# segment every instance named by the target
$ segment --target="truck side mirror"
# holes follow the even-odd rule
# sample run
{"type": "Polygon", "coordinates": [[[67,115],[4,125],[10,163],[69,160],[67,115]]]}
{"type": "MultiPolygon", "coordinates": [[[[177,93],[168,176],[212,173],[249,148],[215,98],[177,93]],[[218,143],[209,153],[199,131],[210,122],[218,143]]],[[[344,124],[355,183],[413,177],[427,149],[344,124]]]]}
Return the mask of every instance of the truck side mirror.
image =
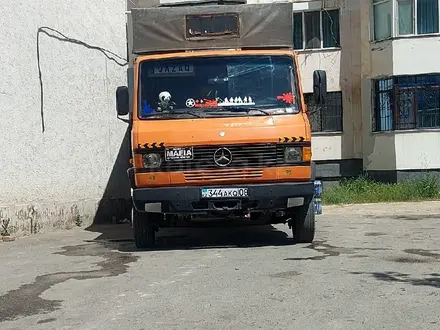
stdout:
{"type": "Polygon", "coordinates": [[[129,94],[128,87],[126,86],[119,86],[116,91],[116,109],[119,116],[124,116],[128,114],[129,112],[129,94]]]}
{"type": "Polygon", "coordinates": [[[315,70],[313,74],[313,83],[314,103],[317,104],[325,104],[325,101],[327,93],[327,84],[326,71],[322,70],[315,70]]]}

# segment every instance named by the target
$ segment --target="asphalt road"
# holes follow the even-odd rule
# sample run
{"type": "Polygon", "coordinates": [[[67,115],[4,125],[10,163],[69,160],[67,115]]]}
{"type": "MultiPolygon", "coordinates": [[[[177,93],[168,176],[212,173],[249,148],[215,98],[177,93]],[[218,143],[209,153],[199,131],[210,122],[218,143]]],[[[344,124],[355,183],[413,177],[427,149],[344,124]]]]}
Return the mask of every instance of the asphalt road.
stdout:
{"type": "Polygon", "coordinates": [[[78,229],[23,238],[11,243],[0,243],[0,329],[138,329],[407,329],[440,329],[440,202],[436,204],[408,204],[365,207],[328,208],[325,215],[319,216],[317,238],[314,244],[292,245],[287,226],[228,229],[207,229],[191,231],[170,231],[162,234],[158,251],[135,251],[129,229],[126,225],[96,228],[97,232],[78,229]]]}

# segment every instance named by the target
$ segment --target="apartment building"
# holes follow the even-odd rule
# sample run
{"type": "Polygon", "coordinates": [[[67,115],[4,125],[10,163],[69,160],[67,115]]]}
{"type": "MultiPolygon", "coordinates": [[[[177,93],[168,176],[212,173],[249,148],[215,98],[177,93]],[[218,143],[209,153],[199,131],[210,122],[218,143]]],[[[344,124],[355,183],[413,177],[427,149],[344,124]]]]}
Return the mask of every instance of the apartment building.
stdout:
{"type": "Polygon", "coordinates": [[[399,180],[426,171],[437,173],[440,168],[440,74],[440,51],[439,0],[373,0],[361,2],[362,62],[363,146],[363,156],[364,168],[377,176],[386,180],[399,180]]]}
{"type": "MultiPolygon", "coordinates": [[[[294,1],[295,38],[294,43],[300,59],[302,73],[306,92],[310,92],[312,73],[316,68],[327,70],[329,81],[329,99],[327,105],[311,116],[313,132],[314,157],[317,162],[320,176],[326,179],[348,176],[365,170],[380,180],[393,181],[404,179],[428,171],[436,173],[440,170],[440,95],[440,45],[439,0],[325,0],[321,1],[294,1]]],[[[314,109],[310,96],[305,95],[310,109],[314,109]]],[[[269,0],[247,0],[253,3],[274,2],[269,0]]]]}

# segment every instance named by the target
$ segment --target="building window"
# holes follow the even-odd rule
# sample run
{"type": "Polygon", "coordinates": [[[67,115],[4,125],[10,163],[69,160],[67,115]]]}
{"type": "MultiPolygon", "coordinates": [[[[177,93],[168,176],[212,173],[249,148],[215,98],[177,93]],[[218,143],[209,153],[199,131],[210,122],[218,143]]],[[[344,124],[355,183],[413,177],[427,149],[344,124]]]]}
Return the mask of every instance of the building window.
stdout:
{"type": "Polygon", "coordinates": [[[313,93],[305,93],[304,98],[306,105],[312,132],[342,132],[342,92],[331,92],[327,93],[326,103],[322,106],[314,106],[313,93]]]}
{"type": "Polygon", "coordinates": [[[374,41],[384,40],[393,37],[393,28],[392,24],[393,10],[393,4],[396,3],[395,18],[396,16],[396,31],[398,36],[413,35],[421,35],[439,33],[439,4],[440,0],[372,0],[373,13],[372,36],[374,41]]]}
{"type": "Polygon", "coordinates": [[[375,131],[402,130],[424,128],[440,128],[440,74],[425,75],[397,76],[374,81],[374,96],[373,129],[375,131]]]}
{"type": "Polygon", "coordinates": [[[397,4],[398,26],[398,35],[409,35],[414,34],[414,0],[397,0],[397,4]]]}
{"type": "Polygon", "coordinates": [[[320,16],[321,16],[319,11],[312,12],[304,12],[304,25],[305,49],[312,49],[321,48],[321,21],[320,16]]]}
{"type": "Polygon", "coordinates": [[[392,4],[393,6],[392,0],[373,0],[373,40],[377,41],[378,40],[383,40],[389,38],[391,38],[392,34],[392,4]]]}
{"type": "Polygon", "coordinates": [[[437,33],[439,32],[439,0],[397,0],[398,30],[398,35],[406,35],[417,34],[419,35],[437,33]]]}
{"type": "Polygon", "coordinates": [[[294,21],[293,20],[294,26],[293,24],[294,34],[294,49],[302,49],[303,47],[303,24],[302,13],[295,13],[293,17],[294,21]]]}
{"type": "Polygon", "coordinates": [[[298,12],[293,14],[294,26],[294,49],[309,49],[332,48],[340,48],[340,21],[339,17],[340,13],[339,9],[334,10],[309,11],[303,12],[298,12]]]}
{"type": "Polygon", "coordinates": [[[417,0],[416,3],[417,34],[422,34],[439,33],[439,5],[438,0],[417,0]]]}

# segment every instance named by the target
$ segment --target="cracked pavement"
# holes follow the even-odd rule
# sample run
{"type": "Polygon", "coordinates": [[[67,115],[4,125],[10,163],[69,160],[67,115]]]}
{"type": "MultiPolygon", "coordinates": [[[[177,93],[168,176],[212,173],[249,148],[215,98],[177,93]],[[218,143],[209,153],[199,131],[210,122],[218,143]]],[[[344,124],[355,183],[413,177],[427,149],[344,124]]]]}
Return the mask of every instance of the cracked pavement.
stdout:
{"type": "Polygon", "coordinates": [[[325,214],[318,217],[316,241],[312,244],[292,245],[290,233],[287,226],[196,229],[174,229],[160,232],[158,248],[153,251],[135,251],[128,225],[101,226],[86,230],[79,229],[31,236],[9,243],[0,243],[0,328],[5,329],[257,329],[438,329],[440,325],[440,245],[440,202],[424,202],[349,206],[324,208],[325,214]]]}

